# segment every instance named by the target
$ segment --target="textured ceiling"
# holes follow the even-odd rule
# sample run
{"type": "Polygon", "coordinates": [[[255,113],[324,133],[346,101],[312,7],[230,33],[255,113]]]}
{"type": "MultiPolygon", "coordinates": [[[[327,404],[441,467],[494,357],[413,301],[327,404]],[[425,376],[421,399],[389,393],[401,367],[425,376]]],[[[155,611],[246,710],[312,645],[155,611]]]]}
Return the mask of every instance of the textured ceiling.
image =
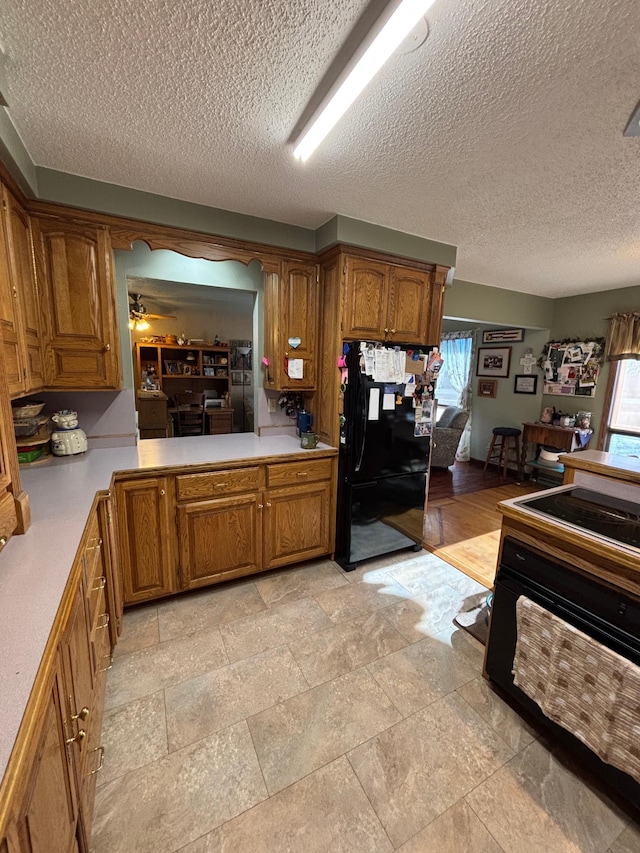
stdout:
{"type": "Polygon", "coordinates": [[[551,297],[640,284],[640,139],[621,135],[640,94],[640,13],[637,0],[438,0],[429,12],[430,38],[420,50],[393,58],[312,158],[304,165],[294,161],[285,143],[319,82],[367,4],[365,0],[112,0],[107,4],[93,0],[0,0],[0,47],[7,57],[9,112],[35,164],[202,204],[315,228],[335,212],[459,246],[456,277],[551,297]]]}

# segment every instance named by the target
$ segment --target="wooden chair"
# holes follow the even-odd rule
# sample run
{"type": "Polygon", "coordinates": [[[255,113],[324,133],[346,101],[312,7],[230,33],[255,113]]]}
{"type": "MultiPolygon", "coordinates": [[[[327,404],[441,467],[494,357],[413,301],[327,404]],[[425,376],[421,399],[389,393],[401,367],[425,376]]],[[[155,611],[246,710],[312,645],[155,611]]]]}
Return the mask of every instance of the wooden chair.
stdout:
{"type": "Polygon", "coordinates": [[[203,393],[193,392],[187,392],[185,393],[176,393],[174,396],[176,411],[176,416],[175,420],[177,436],[202,435],[205,433],[205,424],[204,397],[203,393]]]}

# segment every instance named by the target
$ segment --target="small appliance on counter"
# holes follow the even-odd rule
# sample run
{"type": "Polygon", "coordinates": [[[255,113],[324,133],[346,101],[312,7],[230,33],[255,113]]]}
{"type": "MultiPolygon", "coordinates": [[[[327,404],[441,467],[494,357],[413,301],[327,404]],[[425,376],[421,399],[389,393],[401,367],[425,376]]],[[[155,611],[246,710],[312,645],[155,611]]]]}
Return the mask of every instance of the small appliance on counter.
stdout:
{"type": "Polygon", "coordinates": [[[298,413],[297,418],[297,433],[300,438],[305,432],[310,432],[313,424],[313,415],[303,409],[303,410],[298,413]]]}
{"type": "Polygon", "coordinates": [[[74,455],[85,452],[88,446],[85,432],[78,427],[78,417],[76,412],[71,410],[60,410],[53,415],[51,419],[57,428],[51,435],[52,454],[57,456],[74,455]]]}

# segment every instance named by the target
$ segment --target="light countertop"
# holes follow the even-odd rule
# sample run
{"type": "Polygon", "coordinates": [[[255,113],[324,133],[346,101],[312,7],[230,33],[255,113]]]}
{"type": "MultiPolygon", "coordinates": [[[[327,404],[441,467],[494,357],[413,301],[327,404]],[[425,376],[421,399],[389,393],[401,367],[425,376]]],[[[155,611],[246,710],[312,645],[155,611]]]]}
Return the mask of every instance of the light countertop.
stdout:
{"type": "Polygon", "coordinates": [[[78,456],[58,457],[39,467],[21,469],[22,484],[30,499],[32,525],[25,535],[12,537],[0,555],[0,780],[4,774],[35,678],[96,492],[109,488],[114,472],[149,471],[164,468],[210,465],[275,456],[320,455],[334,449],[320,443],[315,450],[301,450],[299,438],[289,435],[259,437],[251,433],[140,441],[136,446],[91,450],[78,456]]]}

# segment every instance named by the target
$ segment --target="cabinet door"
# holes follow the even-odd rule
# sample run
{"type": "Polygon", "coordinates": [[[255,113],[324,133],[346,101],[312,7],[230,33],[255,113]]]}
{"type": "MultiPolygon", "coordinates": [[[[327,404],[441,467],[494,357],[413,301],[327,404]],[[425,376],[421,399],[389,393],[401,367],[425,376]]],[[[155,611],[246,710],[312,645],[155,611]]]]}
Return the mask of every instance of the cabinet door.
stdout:
{"type": "Polygon", "coordinates": [[[265,496],[263,567],[267,569],[326,554],[330,552],[330,482],[320,482],[304,486],[267,490],[265,496]]]}
{"type": "Polygon", "coordinates": [[[308,391],[316,388],[318,367],[319,277],[317,265],[296,261],[282,261],[280,276],[271,273],[265,277],[264,303],[264,351],[266,362],[263,377],[264,386],[271,389],[308,391]],[[291,379],[285,367],[286,358],[297,358],[303,360],[303,375],[301,379],[291,379]],[[289,339],[300,339],[299,346],[291,346],[289,339]]]}
{"type": "Polygon", "coordinates": [[[20,851],[32,853],[70,853],[77,850],[76,831],[78,804],[71,751],[73,744],[65,743],[68,736],[65,732],[64,687],[60,657],[49,685],[44,708],[41,732],[34,755],[27,791],[16,822],[20,851]]]}
{"type": "Polygon", "coordinates": [[[21,341],[24,365],[26,369],[25,382],[25,389],[27,393],[41,389],[44,384],[44,377],[41,346],[40,315],[41,317],[35,274],[30,221],[27,213],[7,190],[3,187],[3,203],[6,211],[8,227],[7,231],[12,279],[17,290],[20,307],[21,329],[21,341]]]}
{"type": "Polygon", "coordinates": [[[345,276],[345,293],[343,338],[380,340],[384,338],[387,325],[388,279],[388,268],[386,264],[355,257],[346,256],[344,268],[345,276]]]}
{"type": "Polygon", "coordinates": [[[291,379],[284,368],[284,362],[282,356],[277,362],[282,374],[280,388],[286,390],[314,390],[317,382],[317,350],[319,303],[319,295],[318,270],[316,265],[290,261],[282,263],[281,273],[278,328],[281,352],[283,357],[303,360],[303,379],[291,379]],[[288,341],[300,338],[300,344],[294,348],[288,341]]]}
{"type": "Polygon", "coordinates": [[[109,635],[111,648],[115,647],[121,629],[123,610],[122,580],[117,561],[117,553],[115,545],[115,536],[112,511],[112,502],[108,493],[100,497],[98,508],[98,517],[100,537],[102,541],[102,549],[104,564],[104,575],[106,579],[105,593],[109,618],[109,635]]]}
{"type": "Polygon", "coordinates": [[[249,494],[231,498],[196,501],[179,506],[177,512],[180,559],[181,588],[193,588],[234,577],[252,574],[261,569],[262,504],[257,494],[249,494]]]}
{"type": "Polygon", "coordinates": [[[119,546],[118,550],[122,572],[124,603],[128,604],[153,599],[173,592],[177,587],[176,573],[172,558],[172,542],[175,537],[175,526],[170,515],[170,502],[167,492],[168,485],[167,478],[159,477],[134,480],[117,484],[115,494],[119,546]]]}
{"type": "Polygon", "coordinates": [[[431,273],[392,266],[390,270],[390,281],[387,320],[388,322],[386,339],[390,341],[439,345],[440,340],[428,340],[432,294],[431,273]]]}
{"type": "Polygon", "coordinates": [[[42,280],[41,297],[46,320],[44,347],[45,378],[47,387],[81,390],[120,387],[118,344],[110,241],[107,229],[36,218],[32,222],[37,271],[42,280]]]}
{"type": "Polygon", "coordinates": [[[449,267],[436,266],[435,270],[432,276],[432,283],[430,295],[430,303],[428,315],[427,336],[427,343],[433,345],[439,345],[442,338],[442,319],[444,304],[445,284],[447,275],[449,271],[449,267]]]}
{"type": "Polygon", "coordinates": [[[61,651],[65,688],[63,709],[65,714],[65,730],[67,739],[74,739],[69,745],[73,760],[79,789],[84,772],[88,728],[91,726],[90,712],[92,707],[96,676],[88,621],[84,586],[82,583],[76,594],[66,630],[61,645],[61,651]]]}
{"type": "Polygon", "coordinates": [[[89,849],[95,800],[95,792],[98,775],[102,767],[104,759],[104,748],[101,743],[102,735],[102,725],[109,654],[109,642],[106,627],[99,623],[93,631],[92,642],[98,649],[97,658],[102,661],[101,667],[97,670],[90,714],[86,724],[87,737],[84,743],[84,760],[82,766],[79,791],[80,817],[79,835],[83,835],[85,849],[89,849]]]}
{"type": "Polygon", "coordinates": [[[0,328],[2,336],[3,371],[6,377],[9,395],[13,397],[24,394],[26,387],[26,368],[20,343],[20,320],[18,292],[12,277],[9,249],[8,228],[8,218],[3,204],[3,214],[0,221],[0,328]]]}

